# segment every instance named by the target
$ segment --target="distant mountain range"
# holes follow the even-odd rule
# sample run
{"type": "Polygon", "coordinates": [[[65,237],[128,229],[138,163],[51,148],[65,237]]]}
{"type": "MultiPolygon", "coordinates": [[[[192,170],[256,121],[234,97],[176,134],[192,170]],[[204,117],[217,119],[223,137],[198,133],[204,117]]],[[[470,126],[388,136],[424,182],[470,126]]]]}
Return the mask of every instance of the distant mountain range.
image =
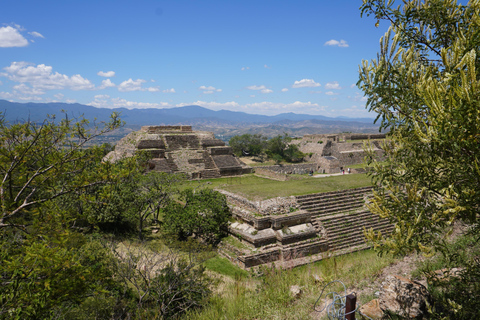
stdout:
{"type": "Polygon", "coordinates": [[[286,132],[293,136],[297,136],[312,133],[361,132],[378,132],[378,125],[373,124],[373,118],[352,118],[342,117],[334,118],[317,115],[286,113],[273,116],[258,115],[225,110],[215,111],[195,105],[181,107],[160,109],[134,109],[118,108],[114,109],[100,108],[79,104],[55,103],[19,103],[0,100],[0,111],[9,122],[28,121],[39,122],[45,119],[47,114],[60,116],[62,111],[67,113],[69,117],[78,117],[82,116],[89,120],[108,121],[110,114],[115,111],[121,113],[121,119],[127,122],[127,127],[135,129],[143,125],[191,125],[196,130],[205,130],[212,131],[217,135],[221,135],[225,140],[234,134],[253,133],[261,133],[268,136],[272,136],[286,132]]]}

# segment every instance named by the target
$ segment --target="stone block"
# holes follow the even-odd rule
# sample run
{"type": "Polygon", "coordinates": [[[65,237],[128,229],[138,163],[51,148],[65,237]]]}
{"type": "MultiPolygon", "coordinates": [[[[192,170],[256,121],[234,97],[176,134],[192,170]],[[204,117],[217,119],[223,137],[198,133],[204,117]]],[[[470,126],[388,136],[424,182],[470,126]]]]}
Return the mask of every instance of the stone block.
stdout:
{"type": "Polygon", "coordinates": [[[382,319],[382,318],[384,314],[381,308],[380,307],[378,299],[375,299],[361,306],[359,310],[361,315],[362,315],[362,319],[367,319],[378,320],[382,319]],[[367,318],[363,316],[367,316],[369,318],[367,318]]]}
{"type": "Polygon", "coordinates": [[[419,283],[397,275],[392,276],[388,276],[382,284],[379,297],[379,306],[384,312],[387,311],[400,316],[410,318],[410,319],[423,317],[426,311],[426,302],[431,299],[430,295],[426,287],[419,283]]]}

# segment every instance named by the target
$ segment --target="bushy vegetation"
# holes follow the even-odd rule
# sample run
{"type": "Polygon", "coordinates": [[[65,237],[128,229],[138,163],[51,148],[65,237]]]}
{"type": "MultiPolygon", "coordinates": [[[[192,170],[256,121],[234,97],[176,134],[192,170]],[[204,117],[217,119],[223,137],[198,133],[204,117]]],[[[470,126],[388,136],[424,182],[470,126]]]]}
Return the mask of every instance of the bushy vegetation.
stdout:
{"type": "MultiPolygon", "coordinates": [[[[376,113],[382,129],[389,130],[389,142],[384,144],[385,162],[379,165],[374,158],[370,161],[373,166],[370,174],[379,187],[369,206],[372,211],[396,224],[395,230],[389,238],[370,231],[367,235],[383,253],[405,254],[415,250],[431,257],[439,252],[443,255],[448,266],[452,267],[462,262],[457,258],[462,254],[446,245],[446,240],[454,224],[465,223],[477,237],[471,239],[471,246],[478,246],[480,195],[480,115],[478,102],[480,98],[480,45],[479,30],[480,2],[476,0],[459,3],[453,0],[415,1],[403,1],[363,0],[362,14],[373,15],[377,21],[386,20],[390,27],[380,42],[381,46],[377,59],[370,62],[364,61],[361,67],[359,86],[365,93],[369,110],[376,113]]],[[[463,319],[479,318],[480,310],[471,307],[471,297],[480,296],[480,287],[472,283],[478,283],[478,257],[463,261],[467,272],[462,272],[453,285],[445,286],[442,290],[444,309],[433,310],[433,317],[463,319]]]]}
{"type": "Polygon", "coordinates": [[[259,134],[246,134],[239,136],[235,136],[230,139],[229,144],[232,148],[234,153],[238,156],[254,156],[262,159],[265,154],[268,158],[274,160],[277,164],[283,161],[290,162],[298,162],[302,161],[305,155],[301,152],[296,144],[289,144],[293,139],[287,135],[289,134],[279,135],[268,140],[268,138],[259,134]]]}
{"type": "MultiPolygon", "coordinates": [[[[86,146],[97,136],[112,131],[122,124],[115,113],[111,121],[102,127],[89,130],[87,120],[75,122],[67,118],[58,120],[52,117],[39,124],[28,122],[9,125],[0,117],[0,319],[96,319],[168,318],[175,317],[189,309],[203,306],[210,294],[209,281],[199,260],[192,256],[166,249],[154,250],[141,242],[134,250],[123,246],[120,250],[115,237],[131,237],[134,233],[143,238],[144,227],[158,225],[162,219],[161,211],[178,193],[176,187],[183,180],[181,176],[156,173],[145,173],[146,159],[143,154],[114,163],[101,161],[106,151],[102,146],[86,146]]],[[[207,221],[210,216],[210,205],[214,208],[216,193],[209,190],[186,196],[193,204],[188,206],[191,212],[201,208],[207,221]]],[[[205,233],[214,232],[216,236],[221,235],[214,224],[208,224],[205,233]]],[[[223,215],[227,207],[221,202],[223,215]]],[[[211,211],[219,211],[220,206],[211,211]]]]}
{"type": "Polygon", "coordinates": [[[220,238],[226,234],[227,224],[231,216],[226,200],[224,195],[211,189],[202,189],[196,192],[194,189],[189,188],[181,192],[180,202],[172,201],[164,208],[164,213],[163,222],[164,230],[168,233],[176,235],[179,239],[183,239],[194,234],[199,237],[210,243],[216,243],[220,238]]]}

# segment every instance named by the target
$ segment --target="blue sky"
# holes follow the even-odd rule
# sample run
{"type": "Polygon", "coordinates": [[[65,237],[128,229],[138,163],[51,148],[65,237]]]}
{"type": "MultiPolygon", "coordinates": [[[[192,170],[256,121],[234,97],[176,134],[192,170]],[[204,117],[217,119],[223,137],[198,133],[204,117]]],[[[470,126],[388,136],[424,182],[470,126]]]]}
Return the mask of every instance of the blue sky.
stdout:
{"type": "Polygon", "coordinates": [[[100,107],[161,108],[195,104],[214,110],[222,109],[269,115],[290,112],[331,116],[368,117],[362,92],[354,85],[358,79],[358,67],[363,59],[374,59],[379,48],[379,39],[388,27],[384,22],[376,29],[373,17],[360,17],[361,0],[298,0],[294,1],[246,0],[182,0],[160,1],[147,0],[127,1],[89,1],[7,0],[2,2],[0,21],[0,99],[21,102],[76,102],[100,107]]]}

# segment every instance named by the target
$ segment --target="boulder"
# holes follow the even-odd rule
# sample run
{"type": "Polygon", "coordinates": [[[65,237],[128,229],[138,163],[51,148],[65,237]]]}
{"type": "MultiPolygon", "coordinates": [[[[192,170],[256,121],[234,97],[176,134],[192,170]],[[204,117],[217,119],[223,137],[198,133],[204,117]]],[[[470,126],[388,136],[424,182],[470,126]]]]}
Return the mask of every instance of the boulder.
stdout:
{"type": "Polygon", "coordinates": [[[290,292],[292,296],[292,297],[296,299],[300,297],[302,293],[302,289],[301,287],[297,285],[294,285],[290,287],[290,292]]]}
{"type": "Polygon", "coordinates": [[[431,298],[425,286],[419,283],[397,275],[392,276],[388,276],[382,284],[379,297],[379,307],[385,312],[387,311],[394,314],[409,318],[420,318],[426,313],[426,302],[430,300],[431,298]]]}
{"type": "Polygon", "coordinates": [[[382,319],[382,318],[384,314],[381,308],[380,307],[378,299],[375,299],[361,306],[359,310],[361,315],[366,319],[371,319],[373,320],[382,319]]]}
{"type": "Polygon", "coordinates": [[[432,272],[429,276],[430,280],[434,281],[435,282],[447,282],[451,280],[453,278],[460,278],[465,269],[463,268],[454,268],[448,269],[450,268],[446,268],[438,270],[432,272]]]}

